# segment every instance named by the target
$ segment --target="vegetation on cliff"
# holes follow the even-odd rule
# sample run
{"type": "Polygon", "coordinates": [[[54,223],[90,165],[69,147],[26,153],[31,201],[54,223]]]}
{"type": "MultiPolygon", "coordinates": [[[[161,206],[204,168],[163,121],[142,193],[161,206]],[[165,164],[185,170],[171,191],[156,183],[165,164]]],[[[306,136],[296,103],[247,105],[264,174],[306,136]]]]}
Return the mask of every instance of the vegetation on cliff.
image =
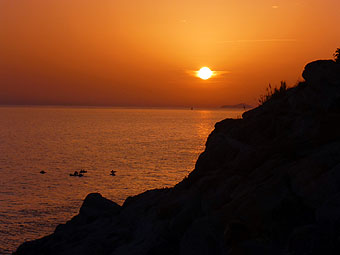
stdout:
{"type": "Polygon", "coordinates": [[[339,63],[340,61],[340,48],[337,48],[334,54],[334,58],[337,63],[339,63]]]}

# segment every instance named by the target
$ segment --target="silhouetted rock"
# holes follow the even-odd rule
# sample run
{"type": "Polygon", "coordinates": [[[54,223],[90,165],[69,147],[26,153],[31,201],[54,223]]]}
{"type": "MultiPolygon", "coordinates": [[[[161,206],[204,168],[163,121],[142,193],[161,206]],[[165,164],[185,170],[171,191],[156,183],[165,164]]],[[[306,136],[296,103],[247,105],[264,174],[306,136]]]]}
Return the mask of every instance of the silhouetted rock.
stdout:
{"type": "Polygon", "coordinates": [[[116,217],[120,214],[121,208],[119,205],[103,197],[97,193],[90,193],[85,199],[80,209],[79,214],[65,224],[58,225],[55,231],[52,235],[45,237],[41,239],[25,243],[18,248],[16,254],[107,254],[109,243],[110,240],[102,239],[105,236],[110,236],[112,241],[114,238],[122,240],[129,235],[127,228],[119,228],[111,229],[112,218],[116,217]]]}
{"type": "Polygon", "coordinates": [[[243,119],[227,119],[215,124],[214,130],[207,139],[205,151],[199,156],[194,169],[189,176],[173,188],[152,190],[127,199],[122,207],[96,194],[90,194],[85,200],[79,214],[66,224],[58,226],[53,234],[38,240],[22,244],[18,249],[16,254],[188,254],[314,254],[340,254],[340,248],[340,69],[340,65],[332,61],[316,61],[307,65],[303,74],[305,81],[283,92],[280,96],[266,101],[262,105],[243,114],[243,119]]]}
{"type": "Polygon", "coordinates": [[[119,213],[121,209],[121,207],[117,204],[112,201],[107,199],[103,197],[98,193],[92,193],[88,195],[87,195],[80,209],[80,213],[81,215],[85,215],[88,217],[97,217],[105,215],[114,215],[119,213]]]}
{"type": "Polygon", "coordinates": [[[339,64],[337,64],[332,60],[319,60],[310,63],[306,65],[305,69],[302,74],[303,78],[309,83],[313,86],[317,86],[322,85],[322,86],[333,85],[339,85],[340,75],[339,70],[338,72],[339,66],[339,64]]]}

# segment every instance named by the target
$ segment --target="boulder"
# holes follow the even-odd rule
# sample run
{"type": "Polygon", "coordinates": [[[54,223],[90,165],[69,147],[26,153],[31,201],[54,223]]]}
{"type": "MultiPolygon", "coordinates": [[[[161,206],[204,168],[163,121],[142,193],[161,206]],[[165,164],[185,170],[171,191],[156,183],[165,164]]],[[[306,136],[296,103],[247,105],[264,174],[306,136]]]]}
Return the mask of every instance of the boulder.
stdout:
{"type": "Polygon", "coordinates": [[[119,214],[121,210],[121,206],[120,206],[116,203],[103,197],[102,196],[101,194],[97,193],[90,193],[92,194],[88,194],[83,203],[80,209],[79,213],[81,216],[88,217],[93,217],[95,218],[103,216],[110,216],[119,214]]]}
{"type": "Polygon", "coordinates": [[[334,61],[332,60],[317,60],[306,65],[304,70],[302,74],[302,77],[309,83],[310,83],[315,86],[326,85],[330,84],[331,85],[340,85],[340,65],[334,61]]]}

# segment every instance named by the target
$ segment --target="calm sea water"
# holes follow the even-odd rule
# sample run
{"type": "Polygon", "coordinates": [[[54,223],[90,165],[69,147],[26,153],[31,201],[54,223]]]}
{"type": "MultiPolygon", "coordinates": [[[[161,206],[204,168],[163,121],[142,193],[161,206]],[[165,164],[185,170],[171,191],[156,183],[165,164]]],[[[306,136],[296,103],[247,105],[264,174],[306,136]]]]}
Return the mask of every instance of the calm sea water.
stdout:
{"type": "Polygon", "coordinates": [[[51,233],[58,224],[65,222],[77,214],[83,200],[88,193],[99,192],[104,196],[120,204],[129,196],[134,195],[149,189],[172,186],[183,179],[193,168],[198,155],[203,151],[206,139],[216,122],[228,117],[240,117],[242,111],[169,109],[132,109],[110,108],[6,107],[0,107],[0,254],[8,254],[24,241],[38,238],[51,233]],[[68,176],[73,172],[84,168],[88,171],[83,178],[68,176]],[[110,176],[111,169],[117,171],[115,176],[110,176]],[[47,171],[44,175],[38,172],[47,171]]]}

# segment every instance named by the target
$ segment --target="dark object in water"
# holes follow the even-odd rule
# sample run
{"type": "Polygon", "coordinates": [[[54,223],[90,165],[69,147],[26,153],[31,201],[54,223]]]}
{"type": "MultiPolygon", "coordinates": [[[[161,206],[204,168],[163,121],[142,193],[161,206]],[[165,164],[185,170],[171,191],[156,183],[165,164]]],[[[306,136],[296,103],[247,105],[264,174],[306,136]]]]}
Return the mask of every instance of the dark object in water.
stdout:
{"type": "Polygon", "coordinates": [[[76,171],[72,174],[69,175],[71,176],[79,176],[79,175],[78,171],[76,171]]]}
{"type": "Polygon", "coordinates": [[[81,170],[79,174],[78,171],[76,171],[72,174],[69,175],[71,176],[75,176],[82,177],[85,175],[82,173],[85,173],[87,171],[83,172],[84,170],[81,170]]]}
{"type": "Polygon", "coordinates": [[[43,170],[39,172],[41,173],[39,174],[45,174],[47,172],[43,170]]]}
{"type": "Polygon", "coordinates": [[[79,173],[82,174],[83,173],[87,173],[87,171],[83,169],[81,169],[79,173]]]}
{"type": "Polygon", "coordinates": [[[112,170],[111,171],[110,175],[115,176],[116,171],[112,170]]]}

